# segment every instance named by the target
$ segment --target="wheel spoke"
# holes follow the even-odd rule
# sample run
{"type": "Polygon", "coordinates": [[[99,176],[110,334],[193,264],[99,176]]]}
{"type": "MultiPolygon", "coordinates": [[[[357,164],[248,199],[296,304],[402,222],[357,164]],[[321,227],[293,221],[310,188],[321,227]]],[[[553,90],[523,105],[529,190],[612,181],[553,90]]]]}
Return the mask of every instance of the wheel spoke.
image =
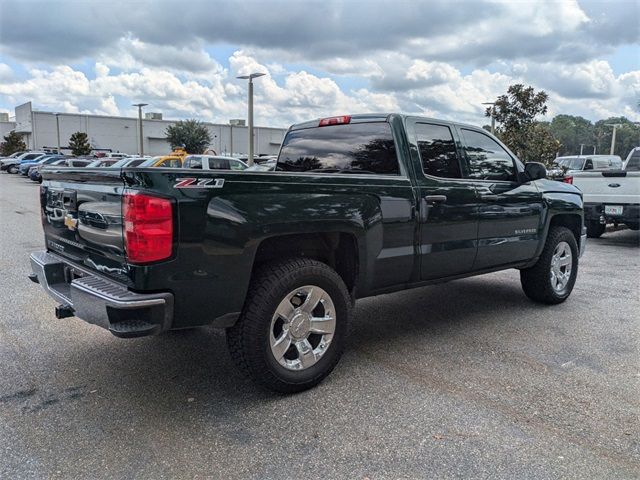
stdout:
{"type": "Polygon", "coordinates": [[[570,266],[571,264],[571,259],[569,256],[565,256],[560,258],[558,264],[560,267],[565,266],[570,266]]]}
{"type": "Polygon", "coordinates": [[[295,343],[295,346],[298,352],[298,358],[303,369],[307,368],[316,363],[316,358],[311,345],[307,339],[305,339],[295,343]]]}
{"type": "Polygon", "coordinates": [[[323,334],[333,334],[335,330],[335,318],[329,315],[322,317],[312,317],[311,320],[310,333],[323,334]]]}
{"type": "Polygon", "coordinates": [[[323,292],[320,288],[311,288],[308,292],[304,302],[300,307],[300,309],[310,314],[316,307],[322,298],[323,292]]]}
{"type": "Polygon", "coordinates": [[[279,338],[275,340],[275,341],[272,345],[272,351],[274,356],[278,361],[282,358],[289,348],[291,344],[291,340],[288,332],[283,332],[279,338]]]}
{"type": "Polygon", "coordinates": [[[282,301],[276,310],[276,314],[285,320],[289,321],[293,317],[295,308],[288,297],[282,301]]]}

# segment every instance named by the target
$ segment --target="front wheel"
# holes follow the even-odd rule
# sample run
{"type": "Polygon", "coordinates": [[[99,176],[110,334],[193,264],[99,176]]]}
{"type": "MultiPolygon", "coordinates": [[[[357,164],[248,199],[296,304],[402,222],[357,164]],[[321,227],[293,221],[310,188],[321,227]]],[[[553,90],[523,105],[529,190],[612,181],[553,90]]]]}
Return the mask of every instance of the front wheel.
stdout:
{"type": "Polygon", "coordinates": [[[318,384],[331,372],[338,362],[343,351],[348,331],[350,311],[350,298],[346,286],[339,275],[327,265],[314,260],[298,258],[265,265],[254,275],[242,315],[236,324],[227,330],[227,342],[232,357],[238,366],[258,384],[268,389],[283,393],[293,393],[308,389],[318,384]]]}
{"type": "Polygon", "coordinates": [[[520,271],[521,282],[524,293],[531,299],[537,302],[549,304],[557,304],[565,301],[569,296],[574,286],[578,270],[578,245],[572,232],[567,227],[551,227],[542,254],[534,266],[520,271]]]}
{"type": "Polygon", "coordinates": [[[11,174],[16,174],[18,171],[18,167],[14,165],[12,165],[7,168],[7,172],[11,174]]]}

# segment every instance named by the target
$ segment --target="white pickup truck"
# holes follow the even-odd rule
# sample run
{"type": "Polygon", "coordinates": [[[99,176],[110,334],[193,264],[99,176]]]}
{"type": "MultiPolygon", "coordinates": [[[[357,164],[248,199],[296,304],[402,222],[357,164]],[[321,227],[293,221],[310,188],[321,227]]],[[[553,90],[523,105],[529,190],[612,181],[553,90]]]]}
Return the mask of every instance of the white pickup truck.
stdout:
{"type": "Polygon", "coordinates": [[[583,192],[584,208],[584,216],[588,237],[597,238],[603,234],[608,223],[623,224],[633,230],[640,230],[640,171],[627,159],[624,170],[592,171],[573,172],[571,182],[583,192]]]}

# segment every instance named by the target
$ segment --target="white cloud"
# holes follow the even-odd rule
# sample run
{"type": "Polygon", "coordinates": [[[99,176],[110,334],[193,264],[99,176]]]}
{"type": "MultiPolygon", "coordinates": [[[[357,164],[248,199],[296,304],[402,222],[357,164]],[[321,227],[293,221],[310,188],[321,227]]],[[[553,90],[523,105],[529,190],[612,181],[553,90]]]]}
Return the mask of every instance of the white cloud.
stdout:
{"type": "MultiPolygon", "coordinates": [[[[260,60],[261,51],[238,50],[230,56],[228,70],[220,67],[218,62],[209,64],[210,70],[206,75],[185,73],[178,69],[150,66],[139,60],[129,68],[117,68],[110,60],[103,58],[93,66],[94,78],[70,66],[29,69],[27,79],[0,79],[0,94],[14,104],[32,100],[37,108],[73,112],[89,112],[108,115],[136,115],[130,104],[137,100],[149,103],[155,111],[162,111],[166,118],[194,118],[225,123],[229,118],[245,118],[246,112],[247,82],[234,77],[262,71],[266,76],[254,80],[256,122],[261,125],[284,126],[300,121],[338,114],[395,111],[420,114],[478,124],[486,123],[482,102],[489,101],[506,92],[511,83],[526,83],[550,93],[549,117],[559,113],[577,114],[593,119],[623,115],[638,121],[637,101],[640,96],[640,70],[616,76],[607,61],[593,60],[570,66],[549,62],[505,63],[500,72],[479,68],[466,73],[446,62],[421,60],[402,54],[385,53],[357,62],[338,63],[333,70],[346,72],[375,71],[363,88],[361,80],[351,89],[347,87],[350,75],[315,74],[305,69],[289,71],[280,64],[260,60]]],[[[144,52],[148,57],[163,56],[147,45],[144,52]]],[[[162,54],[173,51],[160,48],[162,54]]]]}

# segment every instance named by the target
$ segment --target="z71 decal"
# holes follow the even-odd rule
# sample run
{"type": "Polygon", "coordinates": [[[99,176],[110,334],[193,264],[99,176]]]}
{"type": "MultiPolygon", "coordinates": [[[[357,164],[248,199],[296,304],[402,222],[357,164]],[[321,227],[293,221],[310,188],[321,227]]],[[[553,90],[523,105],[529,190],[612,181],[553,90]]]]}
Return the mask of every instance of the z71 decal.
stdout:
{"type": "Polygon", "coordinates": [[[216,179],[206,178],[202,179],[190,178],[178,178],[173,188],[181,189],[184,188],[222,188],[224,184],[224,179],[216,179]]]}

